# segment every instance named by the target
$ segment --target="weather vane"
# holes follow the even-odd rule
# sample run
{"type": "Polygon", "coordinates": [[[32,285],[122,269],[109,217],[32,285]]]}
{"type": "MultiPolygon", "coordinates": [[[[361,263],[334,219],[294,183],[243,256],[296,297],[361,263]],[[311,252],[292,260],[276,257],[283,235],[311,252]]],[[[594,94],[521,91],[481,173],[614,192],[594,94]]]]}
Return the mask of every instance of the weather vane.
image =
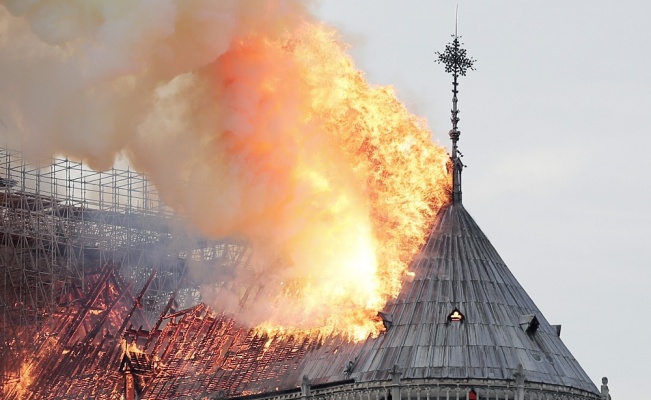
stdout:
{"type": "Polygon", "coordinates": [[[452,143],[452,152],[451,157],[453,168],[453,202],[461,202],[461,172],[464,166],[460,159],[461,155],[458,149],[457,143],[461,132],[458,128],[459,116],[458,118],[459,111],[457,106],[458,100],[457,96],[458,92],[458,76],[465,76],[468,70],[474,70],[475,59],[469,58],[466,54],[466,50],[462,48],[457,31],[457,25],[455,22],[455,32],[453,41],[446,45],[445,52],[436,52],[438,58],[436,62],[445,66],[445,72],[453,74],[453,94],[451,115],[452,128],[449,133],[452,143]]]}

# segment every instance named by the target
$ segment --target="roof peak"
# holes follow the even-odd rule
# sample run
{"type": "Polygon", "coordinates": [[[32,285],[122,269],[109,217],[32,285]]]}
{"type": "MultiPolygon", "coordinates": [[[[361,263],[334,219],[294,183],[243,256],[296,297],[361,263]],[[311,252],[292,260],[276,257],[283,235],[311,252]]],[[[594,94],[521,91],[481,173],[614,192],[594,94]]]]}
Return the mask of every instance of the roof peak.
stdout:
{"type": "Polygon", "coordinates": [[[468,70],[474,70],[474,65],[475,59],[467,57],[465,49],[461,47],[460,37],[457,33],[457,25],[455,22],[455,33],[452,42],[447,44],[444,52],[436,52],[438,57],[437,62],[444,65],[446,73],[452,73],[453,79],[453,93],[451,115],[452,128],[449,133],[452,142],[451,159],[453,174],[453,202],[460,203],[462,199],[461,182],[461,173],[464,166],[460,159],[463,156],[458,149],[458,141],[461,133],[458,127],[459,118],[458,99],[458,80],[459,76],[465,76],[468,70]]]}

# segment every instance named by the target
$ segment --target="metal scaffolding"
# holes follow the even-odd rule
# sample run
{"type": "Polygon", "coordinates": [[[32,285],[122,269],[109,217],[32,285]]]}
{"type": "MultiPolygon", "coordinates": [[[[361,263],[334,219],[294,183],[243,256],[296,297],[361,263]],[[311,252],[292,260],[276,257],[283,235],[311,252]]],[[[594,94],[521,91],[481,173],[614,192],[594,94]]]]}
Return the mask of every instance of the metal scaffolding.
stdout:
{"type": "MultiPolygon", "coordinates": [[[[106,285],[106,274],[109,269],[116,292],[140,293],[137,301],[142,317],[141,323],[151,325],[173,305],[177,308],[192,307],[201,301],[197,286],[185,273],[189,259],[212,263],[223,268],[248,268],[251,251],[244,243],[231,240],[209,240],[189,234],[181,218],[163,204],[157,192],[144,176],[130,170],[113,169],[103,172],[92,171],[82,163],[57,158],[38,163],[30,163],[18,152],[0,148],[0,361],[0,394],[5,383],[19,381],[28,355],[34,352],[34,346],[42,345],[44,332],[54,333],[57,318],[92,297],[91,311],[99,315],[111,313],[110,305],[97,306],[93,293],[106,285]]],[[[113,332],[119,337],[124,332],[113,332]]]]}

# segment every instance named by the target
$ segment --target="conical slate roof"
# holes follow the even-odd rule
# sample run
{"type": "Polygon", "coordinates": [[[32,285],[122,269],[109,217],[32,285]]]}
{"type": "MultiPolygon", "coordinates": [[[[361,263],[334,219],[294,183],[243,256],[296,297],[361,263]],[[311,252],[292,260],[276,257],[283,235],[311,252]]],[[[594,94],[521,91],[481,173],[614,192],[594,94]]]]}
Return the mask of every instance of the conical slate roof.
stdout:
{"type": "Polygon", "coordinates": [[[574,388],[598,394],[596,387],[560,339],[555,326],[551,326],[509,270],[493,246],[460,202],[453,202],[441,210],[427,242],[413,263],[414,279],[406,283],[397,299],[385,308],[386,319],[391,321],[389,329],[379,338],[361,349],[355,370],[358,381],[366,381],[388,379],[391,367],[396,364],[401,373],[401,379],[450,378],[512,380],[518,364],[522,364],[527,381],[574,388]],[[452,321],[449,317],[457,309],[463,316],[463,321],[452,321]]]}

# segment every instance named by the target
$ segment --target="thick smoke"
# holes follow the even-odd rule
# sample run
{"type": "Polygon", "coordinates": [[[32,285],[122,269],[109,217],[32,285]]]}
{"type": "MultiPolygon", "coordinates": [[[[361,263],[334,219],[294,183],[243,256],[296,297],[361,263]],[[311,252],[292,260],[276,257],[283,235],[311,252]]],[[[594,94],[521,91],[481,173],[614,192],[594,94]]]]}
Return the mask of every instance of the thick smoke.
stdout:
{"type": "MultiPolygon", "coordinates": [[[[56,154],[82,159],[95,169],[108,169],[119,154],[126,154],[133,166],[150,178],[165,201],[206,236],[245,238],[254,248],[253,268],[233,278],[255,289],[255,301],[247,300],[246,322],[311,327],[346,323],[348,319],[372,315],[396,291],[408,260],[417,248],[427,224],[443,200],[450,180],[443,171],[447,158],[443,150],[429,144],[429,134],[418,120],[407,113],[388,88],[370,88],[344,52],[334,32],[316,23],[306,10],[304,1],[258,0],[114,0],[101,2],[53,0],[44,1],[6,0],[0,14],[0,116],[3,141],[36,159],[56,154]],[[406,169],[407,161],[417,164],[415,176],[397,176],[391,169],[406,169]],[[402,131],[403,138],[388,144],[395,131],[402,131]],[[417,174],[429,175],[430,182],[416,182],[417,174]],[[406,189],[408,184],[417,188],[418,196],[406,189]]],[[[240,290],[218,290],[205,284],[203,297],[218,308],[237,313],[243,299],[240,290]]]]}
{"type": "Polygon", "coordinates": [[[48,156],[53,153],[62,153],[85,160],[98,169],[110,168],[117,153],[130,146],[138,134],[139,126],[155,104],[156,90],[180,75],[195,72],[209,65],[228,50],[234,38],[250,35],[262,35],[273,38],[302,23],[306,15],[301,1],[211,0],[175,1],[171,0],[51,1],[10,0],[2,2],[15,19],[2,10],[2,45],[0,90],[2,94],[3,118],[5,125],[13,122],[12,130],[21,132],[25,150],[36,156],[48,156]]]}

